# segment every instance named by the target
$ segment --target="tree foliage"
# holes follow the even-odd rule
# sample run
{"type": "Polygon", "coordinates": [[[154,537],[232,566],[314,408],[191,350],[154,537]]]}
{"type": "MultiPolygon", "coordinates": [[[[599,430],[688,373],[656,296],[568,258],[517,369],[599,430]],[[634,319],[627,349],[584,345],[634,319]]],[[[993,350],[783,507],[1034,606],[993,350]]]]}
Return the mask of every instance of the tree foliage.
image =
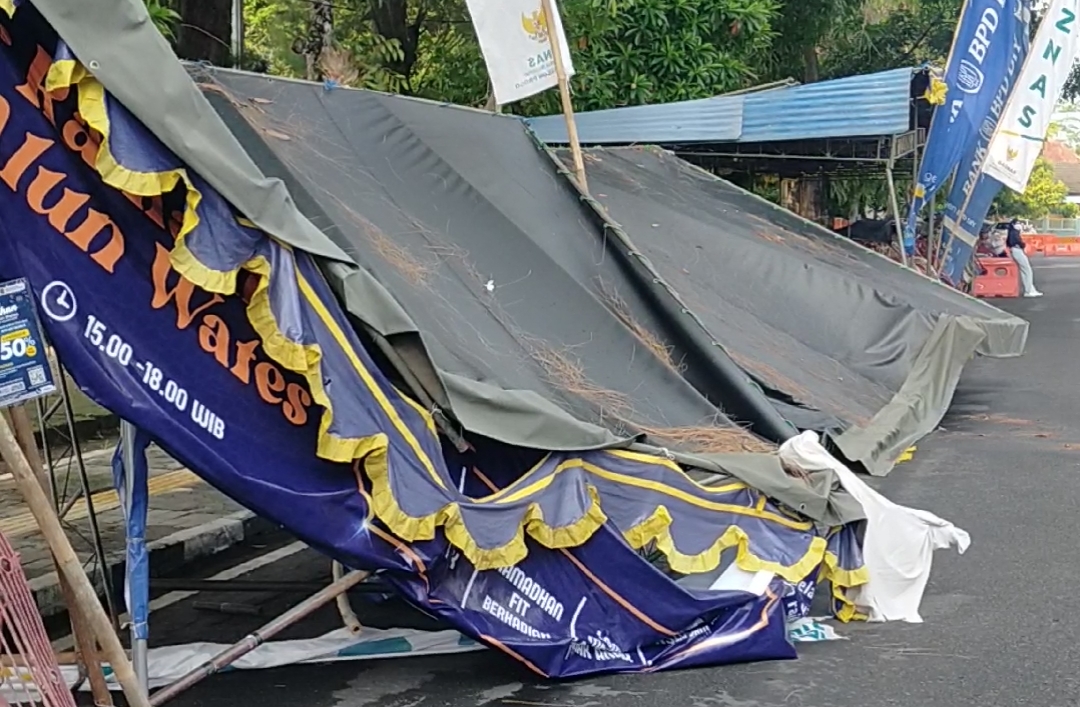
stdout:
{"type": "MultiPolygon", "coordinates": [[[[575,108],[585,110],[708,97],[776,78],[818,79],[945,59],[953,24],[940,18],[957,16],[961,0],[563,0],[560,5],[577,72],[572,81],[575,108]]],[[[490,96],[487,75],[464,0],[334,0],[333,46],[350,53],[364,78],[360,85],[467,105],[483,105],[490,96]]],[[[305,76],[303,48],[312,11],[313,0],[245,0],[248,51],[272,73],[305,76]]],[[[557,112],[559,98],[551,91],[508,108],[526,114],[557,112]]]]}
{"type": "MultiPolygon", "coordinates": [[[[248,0],[245,4],[245,20],[246,24],[245,49],[252,61],[264,63],[269,74],[304,78],[308,69],[304,51],[310,29],[312,6],[307,0],[248,0]]],[[[402,62],[405,56],[400,41],[372,32],[365,4],[353,3],[349,5],[334,5],[333,44],[351,56],[357,75],[354,87],[401,93],[409,92],[408,77],[392,68],[402,62]]]]}
{"type": "MultiPolygon", "coordinates": [[[[699,98],[745,87],[762,77],[761,60],[776,36],[771,24],[779,8],[779,0],[568,0],[560,5],[576,69],[573,86],[577,110],[699,98]]],[[[335,5],[334,43],[356,55],[359,65],[377,63],[384,72],[370,72],[391,90],[467,105],[483,104],[489,91],[486,70],[463,0],[342,0],[335,5]]],[[[245,7],[249,48],[267,60],[270,72],[301,76],[302,59],[294,49],[295,38],[303,34],[307,0],[247,0],[245,7]]],[[[557,95],[541,95],[512,108],[523,113],[558,111],[557,95]]]]}
{"type": "Polygon", "coordinates": [[[151,21],[166,39],[171,41],[175,41],[177,37],[176,32],[176,28],[181,19],[180,13],[166,3],[161,0],[147,0],[145,2],[151,21]]]}
{"type": "MultiPolygon", "coordinates": [[[[576,71],[571,83],[575,109],[581,111],[709,97],[777,79],[819,80],[945,60],[962,0],[559,0],[576,71]]],[[[348,76],[350,85],[475,106],[491,105],[487,73],[464,0],[332,0],[333,28],[317,44],[333,51],[337,75],[348,76]]],[[[298,78],[311,74],[313,7],[328,4],[311,0],[244,0],[246,32],[245,67],[298,78]]],[[[227,6],[230,0],[146,0],[151,5],[180,8],[183,20],[161,25],[179,28],[181,46],[189,25],[206,24],[193,6],[227,6]]],[[[852,184],[832,188],[832,199],[876,209],[884,193],[884,184],[866,183],[851,194],[852,184]]],[[[559,112],[558,92],[548,91],[506,108],[526,116],[559,112]]],[[[217,28],[218,48],[228,47],[228,28],[217,28]]],[[[222,63],[219,51],[212,56],[189,56],[222,63]]]]}
{"type": "Polygon", "coordinates": [[[1004,216],[1013,216],[1029,219],[1037,219],[1053,214],[1068,216],[1075,216],[1076,206],[1065,201],[1068,192],[1065,184],[1055,177],[1052,165],[1041,157],[1037,161],[1026,189],[1023,194],[1004,188],[994,203],[994,211],[1004,216]]]}
{"type": "Polygon", "coordinates": [[[955,29],[955,18],[959,16],[962,0],[920,0],[916,3],[898,4],[878,21],[859,25],[859,16],[850,17],[846,24],[836,27],[830,32],[823,58],[822,78],[834,78],[929,63],[943,68],[947,59],[955,29]]]}

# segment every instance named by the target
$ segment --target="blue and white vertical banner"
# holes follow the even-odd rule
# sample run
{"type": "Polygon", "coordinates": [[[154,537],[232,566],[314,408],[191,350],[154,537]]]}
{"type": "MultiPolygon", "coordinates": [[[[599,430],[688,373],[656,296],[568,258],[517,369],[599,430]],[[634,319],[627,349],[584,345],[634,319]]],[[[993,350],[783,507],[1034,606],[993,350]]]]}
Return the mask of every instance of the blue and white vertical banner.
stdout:
{"type": "Polygon", "coordinates": [[[1080,34],[1077,17],[1080,12],[1080,0],[1051,0],[1034,40],[1035,49],[1025,62],[1017,81],[1017,87],[1010,99],[990,145],[984,171],[1010,189],[1023,194],[1049,130],[1052,115],[1070,75],[1080,47],[1080,34]]]}
{"type": "Polygon", "coordinates": [[[965,270],[971,260],[982,224],[1002,186],[1000,182],[984,173],[983,168],[989,152],[989,146],[1015,86],[1016,80],[1028,53],[1029,45],[1030,6],[1027,0],[1005,0],[1013,13],[1000,18],[997,35],[1008,41],[995,41],[988,50],[998,53],[993,63],[1004,67],[977,131],[975,141],[963,155],[946,202],[941,277],[952,286],[960,285],[965,270]]]}
{"type": "Polygon", "coordinates": [[[966,0],[954,38],[944,77],[947,91],[945,103],[935,109],[919,172],[919,180],[914,190],[904,234],[905,249],[914,253],[916,227],[918,214],[925,204],[976,145],[994,106],[999,103],[997,111],[1000,115],[1005,99],[1000,96],[1000,85],[1017,70],[1010,67],[1018,43],[1026,40],[1029,17],[1028,0],[966,0]]]}
{"type": "Polygon", "coordinates": [[[132,637],[137,640],[146,640],[148,636],[149,604],[150,600],[149,581],[149,558],[146,546],[146,532],[148,512],[148,467],[146,453],[150,440],[147,434],[137,427],[134,442],[134,461],[132,470],[125,468],[123,455],[124,439],[120,439],[112,459],[113,480],[124,512],[126,535],[126,564],[125,599],[132,626],[132,637]],[[126,474],[132,474],[129,485],[126,474]],[[132,490],[129,497],[128,488],[132,490]]]}

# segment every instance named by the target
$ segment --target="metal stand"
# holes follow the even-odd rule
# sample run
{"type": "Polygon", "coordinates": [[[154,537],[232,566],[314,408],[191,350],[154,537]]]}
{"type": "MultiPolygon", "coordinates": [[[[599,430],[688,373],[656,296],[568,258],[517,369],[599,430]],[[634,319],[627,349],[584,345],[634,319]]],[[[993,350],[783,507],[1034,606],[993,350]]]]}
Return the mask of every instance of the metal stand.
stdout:
{"type": "Polygon", "coordinates": [[[85,499],[87,518],[90,528],[94,559],[98,569],[104,593],[106,607],[110,617],[116,626],[119,614],[116,609],[113,579],[109,573],[107,560],[92,496],[93,491],[82,455],[82,449],[75,429],[74,414],[68,385],[61,362],[57,357],[56,374],[58,393],[47,407],[45,401],[50,398],[39,398],[35,402],[44,468],[49,484],[51,494],[61,522],[80,498],[85,499]],[[64,415],[63,425],[59,429],[62,437],[66,432],[66,446],[59,450],[50,446],[47,436],[48,424],[58,414],[64,415]],[[73,464],[76,468],[80,486],[76,494],[67,499],[67,487],[73,464]],[[58,482],[63,469],[63,483],[58,482]]]}
{"type": "Polygon", "coordinates": [[[896,232],[896,238],[902,265],[906,267],[908,263],[907,255],[904,242],[903,230],[903,226],[899,209],[893,172],[894,161],[890,159],[885,170],[887,186],[889,194],[889,209],[893,218],[896,232]]]}

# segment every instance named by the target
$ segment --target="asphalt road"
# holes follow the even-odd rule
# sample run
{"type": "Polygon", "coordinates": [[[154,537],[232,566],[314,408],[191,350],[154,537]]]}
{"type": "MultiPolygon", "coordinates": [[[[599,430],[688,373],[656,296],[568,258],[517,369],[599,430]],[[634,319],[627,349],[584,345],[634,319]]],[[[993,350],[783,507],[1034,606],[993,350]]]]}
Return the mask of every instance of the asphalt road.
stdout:
{"type": "MultiPolygon", "coordinates": [[[[848,626],[839,629],[851,640],[800,646],[800,660],[637,676],[613,676],[566,684],[542,684],[504,657],[493,653],[314,666],[216,676],[173,703],[178,707],[368,707],[492,707],[500,705],[530,705],[534,707],[652,707],[660,704],[675,707],[1073,707],[1080,703],[1080,612],[1076,611],[1080,483],[1080,374],[1080,261],[1036,261],[1037,283],[1047,296],[1036,300],[1002,300],[1000,305],[1032,321],[1028,353],[1017,360],[978,360],[968,368],[952,411],[939,431],[921,443],[915,458],[875,485],[895,501],[934,511],[972,533],[973,544],[967,555],[939,552],[922,610],[926,623],[848,626]]],[[[211,638],[206,632],[225,631],[224,618],[202,615],[181,603],[154,616],[154,636],[170,642],[211,638]]],[[[303,554],[263,571],[296,580],[327,576],[326,563],[303,554]]],[[[303,629],[306,634],[337,626],[332,614],[323,613],[303,629]]],[[[265,596],[245,599],[275,610],[290,598],[265,596]]]]}

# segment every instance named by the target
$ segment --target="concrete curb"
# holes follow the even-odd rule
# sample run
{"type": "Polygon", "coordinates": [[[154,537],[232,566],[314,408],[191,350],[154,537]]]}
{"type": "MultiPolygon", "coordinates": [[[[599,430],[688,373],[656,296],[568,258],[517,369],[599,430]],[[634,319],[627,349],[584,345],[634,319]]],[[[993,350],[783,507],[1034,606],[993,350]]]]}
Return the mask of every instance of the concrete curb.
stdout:
{"type": "MultiPolygon", "coordinates": [[[[174,574],[198,560],[212,556],[229,549],[256,535],[261,535],[276,530],[279,526],[248,511],[240,511],[192,528],[182,530],[147,544],[152,578],[174,574]]],[[[47,618],[64,613],[66,608],[56,572],[51,573],[29,580],[31,591],[42,617],[47,618]]],[[[108,558],[108,570],[118,594],[122,594],[123,580],[125,572],[125,556],[117,555],[108,558]]],[[[99,595],[104,595],[104,586],[99,573],[94,573],[99,595]]]]}

